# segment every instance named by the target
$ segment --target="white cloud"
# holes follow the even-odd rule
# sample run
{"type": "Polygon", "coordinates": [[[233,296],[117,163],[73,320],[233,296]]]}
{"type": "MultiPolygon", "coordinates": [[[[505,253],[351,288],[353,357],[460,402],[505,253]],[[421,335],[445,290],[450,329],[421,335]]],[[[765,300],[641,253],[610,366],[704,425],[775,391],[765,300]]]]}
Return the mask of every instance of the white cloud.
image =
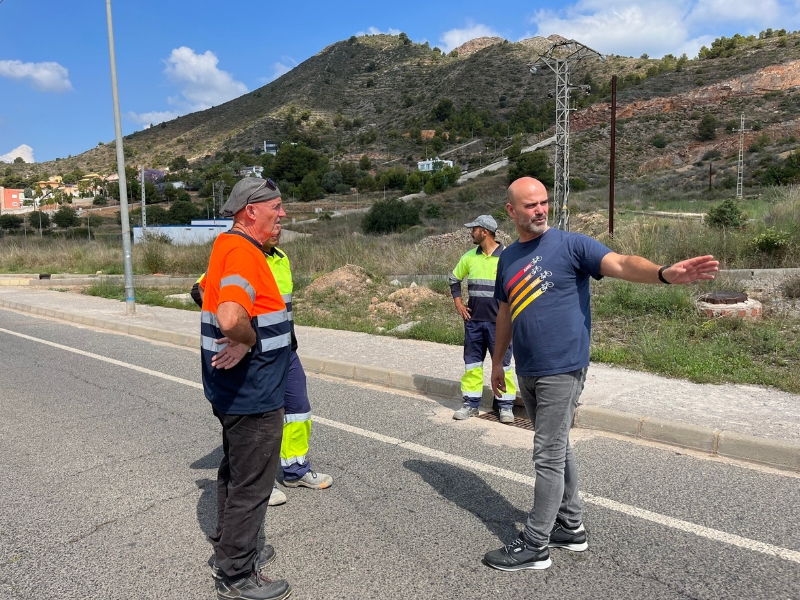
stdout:
{"type": "Polygon", "coordinates": [[[729,0],[674,0],[670,3],[659,0],[580,0],[557,12],[546,10],[537,11],[532,21],[537,27],[537,35],[546,36],[554,33],[583,42],[600,52],[634,56],[646,53],[655,58],[667,53],[696,55],[701,45],[707,45],[717,37],[736,33],[736,26],[741,34],[757,33],[758,29],[778,23],[797,22],[795,2],[784,0],[763,0],[757,3],[733,2],[729,0]]]}
{"type": "Polygon", "coordinates": [[[298,63],[291,56],[282,56],[280,61],[273,62],[273,75],[264,83],[267,83],[276,79],[287,73],[295,67],[298,63]]]}
{"type": "Polygon", "coordinates": [[[399,35],[401,32],[401,30],[389,27],[387,31],[383,31],[378,28],[371,26],[365,31],[360,31],[355,34],[356,36],[385,34],[388,35],[399,35]]]}
{"type": "Polygon", "coordinates": [[[68,70],[57,62],[25,63],[18,60],[1,60],[0,65],[0,76],[18,80],[28,80],[33,89],[46,92],[65,92],[73,89],[69,77],[68,70]]]}
{"type": "Polygon", "coordinates": [[[480,37],[501,37],[499,33],[489,26],[482,24],[475,24],[468,22],[467,27],[459,29],[458,28],[449,30],[443,33],[439,39],[442,44],[442,48],[445,53],[449,53],[450,51],[468,41],[480,37]]]}
{"type": "Polygon", "coordinates": [[[0,162],[9,163],[13,163],[15,158],[20,157],[27,163],[34,163],[33,148],[25,144],[23,144],[5,154],[0,156],[0,162]]]}
{"type": "Polygon", "coordinates": [[[167,103],[175,108],[170,111],[153,111],[145,113],[127,113],[130,119],[146,125],[159,123],[187,113],[206,109],[226,102],[248,92],[247,85],[234,79],[231,74],[218,68],[218,58],[211,50],[199,55],[192,49],[184,46],[172,50],[169,58],[165,60],[165,72],[169,80],[181,89],[179,95],[167,97],[167,103]]]}

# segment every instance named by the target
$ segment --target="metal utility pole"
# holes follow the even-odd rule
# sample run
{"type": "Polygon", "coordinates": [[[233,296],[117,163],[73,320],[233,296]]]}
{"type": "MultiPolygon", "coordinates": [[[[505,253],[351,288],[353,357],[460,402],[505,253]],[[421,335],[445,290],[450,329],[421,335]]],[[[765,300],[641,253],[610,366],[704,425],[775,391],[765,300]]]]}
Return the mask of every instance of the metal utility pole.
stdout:
{"type": "Polygon", "coordinates": [[[143,238],[146,238],[146,230],[147,226],[146,215],[146,205],[145,182],[145,169],[143,164],[141,170],[141,206],[142,216],[141,214],[142,222],[142,234],[143,238]]]}
{"type": "Polygon", "coordinates": [[[617,76],[615,73],[612,77],[611,121],[610,142],[610,163],[609,186],[609,235],[612,239],[614,235],[614,211],[615,189],[615,166],[616,144],[616,110],[617,88],[617,76]]]}
{"type": "Polygon", "coordinates": [[[535,74],[539,66],[547,66],[556,74],[556,146],[554,166],[555,178],[553,201],[553,226],[569,232],[569,123],[570,101],[570,92],[574,89],[581,89],[580,86],[572,86],[569,81],[570,65],[586,58],[597,58],[604,61],[604,56],[592,49],[574,40],[555,43],[530,66],[530,72],[535,74]]]}
{"type": "Polygon", "coordinates": [[[126,303],[126,314],[135,315],[135,307],[130,229],[125,168],[117,79],[112,17],[111,0],[106,0],[107,23],[109,46],[112,93],[115,128],[116,152],[119,181],[121,226],[122,232],[123,255],[126,303]]]}
{"type": "Polygon", "coordinates": [[[739,144],[737,179],[737,186],[736,199],[743,200],[743,169],[744,147],[744,135],[745,131],[750,131],[750,129],[745,129],[744,124],[744,114],[741,114],[740,127],[738,131],[740,135],[739,144]]]}

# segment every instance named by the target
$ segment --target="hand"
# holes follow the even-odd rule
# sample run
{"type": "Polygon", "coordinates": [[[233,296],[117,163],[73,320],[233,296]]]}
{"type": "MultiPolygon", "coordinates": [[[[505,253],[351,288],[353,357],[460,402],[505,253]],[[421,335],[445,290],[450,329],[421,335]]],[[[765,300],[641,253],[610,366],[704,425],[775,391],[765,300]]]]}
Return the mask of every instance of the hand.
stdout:
{"type": "Polygon", "coordinates": [[[468,321],[471,320],[471,310],[462,303],[456,306],[457,311],[464,321],[468,321]]]}
{"type": "Polygon", "coordinates": [[[491,386],[496,398],[501,396],[506,392],[505,373],[502,363],[494,363],[493,361],[491,376],[491,386]]]}
{"type": "Polygon", "coordinates": [[[712,255],[707,255],[688,259],[675,264],[664,270],[662,274],[665,279],[672,284],[684,284],[699,280],[710,280],[714,279],[714,275],[719,269],[719,262],[714,260],[712,255]]]}
{"type": "Polygon", "coordinates": [[[249,351],[250,347],[243,343],[233,341],[226,337],[215,340],[218,345],[227,344],[219,353],[212,357],[211,365],[218,369],[230,369],[236,366],[249,351]]]}

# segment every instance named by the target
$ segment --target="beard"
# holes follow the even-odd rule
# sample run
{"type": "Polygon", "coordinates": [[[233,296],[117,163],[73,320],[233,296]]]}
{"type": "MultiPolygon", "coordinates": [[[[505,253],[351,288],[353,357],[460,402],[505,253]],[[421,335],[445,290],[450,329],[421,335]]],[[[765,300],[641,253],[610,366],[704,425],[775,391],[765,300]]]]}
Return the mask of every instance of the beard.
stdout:
{"type": "Polygon", "coordinates": [[[536,235],[540,235],[544,233],[548,228],[548,221],[546,216],[544,222],[544,223],[540,225],[536,224],[531,220],[522,221],[521,219],[514,221],[518,228],[528,233],[536,235]]]}

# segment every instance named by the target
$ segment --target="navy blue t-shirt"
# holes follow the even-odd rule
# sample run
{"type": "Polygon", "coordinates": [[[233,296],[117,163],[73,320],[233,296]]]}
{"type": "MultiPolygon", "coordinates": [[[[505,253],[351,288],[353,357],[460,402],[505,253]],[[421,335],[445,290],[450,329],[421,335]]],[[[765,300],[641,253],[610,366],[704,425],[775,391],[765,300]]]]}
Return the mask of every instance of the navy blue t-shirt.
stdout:
{"type": "Polygon", "coordinates": [[[551,228],[536,239],[522,243],[517,241],[508,246],[500,256],[494,294],[495,298],[509,304],[512,320],[513,348],[517,375],[522,376],[544,376],[570,372],[588,366],[591,322],[590,305],[590,276],[600,280],[600,266],[603,256],[612,251],[599,242],[587,236],[551,228]]]}

